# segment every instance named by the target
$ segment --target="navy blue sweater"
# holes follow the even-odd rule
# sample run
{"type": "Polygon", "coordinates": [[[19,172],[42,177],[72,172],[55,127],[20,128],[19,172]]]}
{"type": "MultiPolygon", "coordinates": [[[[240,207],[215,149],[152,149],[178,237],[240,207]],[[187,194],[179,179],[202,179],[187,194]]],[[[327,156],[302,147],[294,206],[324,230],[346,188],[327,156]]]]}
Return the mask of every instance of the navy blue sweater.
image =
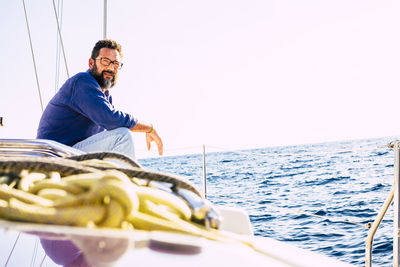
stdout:
{"type": "Polygon", "coordinates": [[[106,130],[110,130],[121,127],[131,128],[135,126],[137,121],[133,116],[115,109],[112,103],[112,99],[108,92],[103,93],[98,83],[89,71],[79,73],[68,79],[56,94],[50,101],[42,115],[39,125],[37,134],[37,138],[54,140],[67,145],[71,146],[95,134],[106,130]]]}

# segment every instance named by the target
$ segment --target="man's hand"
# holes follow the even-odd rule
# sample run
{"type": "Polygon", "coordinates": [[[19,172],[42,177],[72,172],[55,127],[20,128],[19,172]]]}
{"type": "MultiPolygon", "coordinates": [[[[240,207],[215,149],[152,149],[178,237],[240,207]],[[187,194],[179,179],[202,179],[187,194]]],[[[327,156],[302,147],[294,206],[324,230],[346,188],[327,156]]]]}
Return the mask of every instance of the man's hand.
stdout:
{"type": "Polygon", "coordinates": [[[151,142],[155,142],[157,146],[158,150],[160,156],[163,155],[163,144],[161,139],[155,129],[154,129],[152,124],[143,123],[141,122],[137,122],[137,123],[132,129],[131,127],[131,131],[136,132],[145,132],[146,136],[147,149],[150,150],[151,146],[151,142]]]}
{"type": "Polygon", "coordinates": [[[153,142],[154,141],[156,143],[158,150],[160,156],[163,155],[163,144],[161,139],[155,129],[152,128],[151,132],[147,132],[146,134],[146,138],[147,148],[149,151],[151,147],[151,142],[153,142]]]}

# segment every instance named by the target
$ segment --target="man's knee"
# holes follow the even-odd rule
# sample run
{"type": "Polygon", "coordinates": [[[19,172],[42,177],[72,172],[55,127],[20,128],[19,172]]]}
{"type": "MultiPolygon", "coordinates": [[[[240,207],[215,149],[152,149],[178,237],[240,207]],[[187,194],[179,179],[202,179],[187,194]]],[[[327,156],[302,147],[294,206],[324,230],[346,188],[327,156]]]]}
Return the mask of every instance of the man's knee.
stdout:
{"type": "Polygon", "coordinates": [[[110,131],[116,132],[114,133],[123,137],[127,137],[131,138],[131,132],[129,128],[123,127],[119,127],[121,128],[117,128],[110,131]]]}
{"type": "Polygon", "coordinates": [[[119,152],[131,157],[133,159],[135,159],[134,144],[130,129],[125,127],[121,127],[113,130],[111,131],[115,131],[113,135],[117,137],[116,142],[113,147],[111,151],[119,152]]]}
{"type": "Polygon", "coordinates": [[[122,153],[127,155],[135,159],[134,150],[134,144],[130,129],[125,127],[122,127],[111,130],[102,132],[88,138],[74,145],[73,147],[81,150],[87,152],[112,151],[122,153]]]}
{"type": "Polygon", "coordinates": [[[130,144],[133,146],[133,140],[130,129],[125,127],[121,127],[113,130],[111,131],[116,131],[112,134],[117,137],[116,141],[119,143],[123,143],[130,144]]]}

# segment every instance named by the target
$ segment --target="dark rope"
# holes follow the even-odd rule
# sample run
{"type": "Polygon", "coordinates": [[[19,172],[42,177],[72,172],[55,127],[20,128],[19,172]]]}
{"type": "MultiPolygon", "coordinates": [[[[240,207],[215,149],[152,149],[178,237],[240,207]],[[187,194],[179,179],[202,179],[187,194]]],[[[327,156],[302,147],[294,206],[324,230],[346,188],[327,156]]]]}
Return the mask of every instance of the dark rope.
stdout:
{"type": "Polygon", "coordinates": [[[164,182],[172,184],[175,187],[186,189],[192,191],[201,197],[200,193],[194,185],[185,179],[168,174],[145,170],[141,168],[122,168],[108,167],[88,166],[72,159],[61,158],[27,157],[0,157],[0,169],[3,174],[5,173],[18,174],[23,170],[27,169],[31,172],[59,172],[61,176],[65,176],[84,173],[97,173],[106,170],[117,170],[122,172],[131,178],[135,177],[152,181],[164,182]]]}
{"type": "Polygon", "coordinates": [[[138,162],[123,154],[118,153],[114,152],[93,152],[95,153],[90,153],[79,155],[67,157],[69,159],[80,161],[95,159],[103,160],[104,159],[116,159],[128,164],[129,165],[136,168],[141,168],[140,164],[138,162]]]}

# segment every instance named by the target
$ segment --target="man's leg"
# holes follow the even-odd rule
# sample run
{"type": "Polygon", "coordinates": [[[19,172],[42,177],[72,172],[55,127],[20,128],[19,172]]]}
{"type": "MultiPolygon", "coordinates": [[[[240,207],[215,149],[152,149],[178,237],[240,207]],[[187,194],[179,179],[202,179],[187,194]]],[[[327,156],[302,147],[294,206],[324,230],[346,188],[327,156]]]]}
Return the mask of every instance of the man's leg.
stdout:
{"type": "Polygon", "coordinates": [[[128,128],[123,127],[108,131],[102,132],[92,136],[72,146],[77,149],[81,150],[85,152],[96,152],[107,151],[118,152],[126,155],[134,159],[135,159],[134,143],[131,134],[131,132],[128,128]]]}

